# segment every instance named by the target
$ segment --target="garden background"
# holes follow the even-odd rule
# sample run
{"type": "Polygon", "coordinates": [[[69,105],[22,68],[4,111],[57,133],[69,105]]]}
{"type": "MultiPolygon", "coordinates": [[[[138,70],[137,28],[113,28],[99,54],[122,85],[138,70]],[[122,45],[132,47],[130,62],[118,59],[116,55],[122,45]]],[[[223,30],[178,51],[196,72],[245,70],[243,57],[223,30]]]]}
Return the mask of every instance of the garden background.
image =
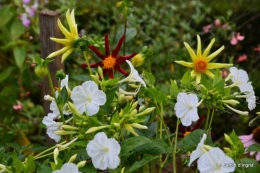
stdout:
{"type": "MultiPolygon", "coordinates": [[[[201,36],[203,47],[213,38],[217,39],[212,49],[213,51],[225,44],[225,49],[217,59],[221,63],[233,63],[236,67],[246,70],[253,85],[256,96],[260,94],[259,70],[260,64],[260,45],[259,41],[260,35],[260,1],[254,0],[240,0],[232,1],[224,0],[212,1],[206,0],[202,1],[196,0],[163,0],[159,1],[147,0],[142,1],[134,0],[131,13],[128,17],[127,26],[136,29],[136,34],[133,40],[126,43],[126,52],[142,51],[142,47],[147,46],[153,53],[143,66],[136,68],[140,70],[149,68],[148,62],[151,63],[151,71],[155,75],[157,83],[162,85],[162,89],[168,85],[169,79],[180,79],[186,69],[173,63],[181,59],[185,61],[191,59],[183,44],[184,41],[196,48],[196,34],[201,36]],[[245,38],[240,38],[238,33],[245,38]]],[[[75,17],[78,25],[78,29],[81,34],[99,34],[102,39],[104,34],[109,34],[111,42],[116,43],[117,33],[124,28],[124,18],[121,12],[117,9],[115,0],[76,1],[72,0],[42,0],[26,2],[19,0],[0,0],[0,110],[1,114],[0,123],[0,151],[16,149],[20,153],[25,152],[27,148],[20,147],[30,143],[36,143],[44,146],[46,142],[45,129],[41,119],[48,113],[43,111],[42,79],[36,77],[33,66],[28,62],[33,60],[36,55],[40,55],[39,24],[39,12],[45,8],[65,14],[68,9],[75,9],[75,17]]],[[[254,112],[258,112],[260,109],[257,105],[255,110],[251,112],[249,116],[235,115],[223,113],[222,118],[215,118],[212,128],[214,134],[212,138],[216,141],[223,137],[223,133],[229,133],[234,129],[237,135],[247,134],[251,133],[253,128],[248,126],[249,121],[255,117],[254,112]]],[[[69,56],[65,64],[65,72],[71,75],[69,85],[73,86],[89,79],[85,76],[86,70],[81,68],[83,58],[76,52],[69,56]]],[[[176,125],[172,106],[165,110],[165,120],[172,131],[176,125]]],[[[96,58],[93,53],[88,54],[90,62],[96,58]]],[[[247,104],[241,105],[241,110],[247,109],[247,104]]],[[[61,21],[65,21],[65,16],[61,14],[61,21]]],[[[221,75],[225,75],[227,71],[223,70],[221,75]]]]}

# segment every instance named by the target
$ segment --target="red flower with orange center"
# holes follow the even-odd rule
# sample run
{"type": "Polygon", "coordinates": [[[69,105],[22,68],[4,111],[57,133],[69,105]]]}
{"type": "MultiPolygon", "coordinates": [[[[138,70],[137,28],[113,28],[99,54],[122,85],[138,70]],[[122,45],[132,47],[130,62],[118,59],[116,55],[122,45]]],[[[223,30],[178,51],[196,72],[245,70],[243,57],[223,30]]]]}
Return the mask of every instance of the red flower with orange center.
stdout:
{"type": "MultiPolygon", "coordinates": [[[[90,49],[103,61],[95,63],[94,64],[90,64],[90,67],[94,68],[101,67],[103,68],[103,73],[104,75],[108,74],[110,78],[113,78],[114,76],[114,70],[115,70],[121,73],[126,76],[128,76],[128,73],[123,69],[119,66],[127,60],[131,59],[132,58],[136,55],[136,53],[130,54],[132,55],[122,56],[118,56],[121,46],[125,38],[124,34],[120,39],[118,43],[114,49],[112,51],[112,55],[110,52],[109,44],[108,35],[105,35],[105,54],[103,54],[94,46],[93,45],[88,47],[90,49]]],[[[81,66],[85,68],[88,66],[85,64],[84,64],[81,66]]]]}

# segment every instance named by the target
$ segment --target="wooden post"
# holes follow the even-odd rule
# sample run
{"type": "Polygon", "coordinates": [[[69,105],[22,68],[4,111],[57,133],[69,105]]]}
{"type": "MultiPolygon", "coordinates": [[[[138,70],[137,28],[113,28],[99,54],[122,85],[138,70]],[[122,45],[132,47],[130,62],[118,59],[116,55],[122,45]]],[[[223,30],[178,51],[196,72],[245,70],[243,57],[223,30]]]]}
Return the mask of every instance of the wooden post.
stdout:
{"type": "MultiPolygon", "coordinates": [[[[45,10],[41,11],[39,16],[40,28],[40,36],[41,54],[41,58],[45,58],[51,53],[60,49],[61,49],[62,45],[50,40],[50,37],[61,38],[62,38],[62,36],[61,32],[58,27],[57,22],[60,15],[58,12],[56,12],[48,10],[45,10]]],[[[55,60],[50,63],[49,64],[50,73],[53,81],[53,86],[58,86],[58,82],[55,78],[56,71],[62,69],[64,69],[64,65],[61,62],[61,56],[59,56],[55,57],[55,60]]],[[[43,81],[43,95],[50,95],[51,91],[47,77],[45,77],[43,81]]],[[[46,115],[51,112],[50,109],[50,102],[46,101],[44,101],[44,114],[46,115]]],[[[47,137],[47,144],[52,144],[53,142],[54,141],[47,137]]]]}

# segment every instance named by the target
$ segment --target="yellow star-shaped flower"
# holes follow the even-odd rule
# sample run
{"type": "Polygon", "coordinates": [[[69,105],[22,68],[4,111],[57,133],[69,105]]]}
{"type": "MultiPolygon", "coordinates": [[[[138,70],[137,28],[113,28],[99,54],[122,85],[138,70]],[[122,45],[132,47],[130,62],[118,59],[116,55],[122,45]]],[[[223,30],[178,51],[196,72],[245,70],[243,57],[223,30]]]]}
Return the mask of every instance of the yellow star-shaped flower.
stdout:
{"type": "Polygon", "coordinates": [[[190,55],[193,62],[178,61],[174,61],[177,63],[190,68],[194,68],[193,69],[191,72],[191,76],[194,77],[196,76],[196,83],[199,83],[201,79],[201,75],[204,73],[209,76],[209,77],[214,78],[214,74],[209,70],[211,69],[215,69],[229,67],[233,65],[233,64],[214,63],[210,63],[210,61],[218,55],[224,48],[224,46],[223,46],[213,53],[209,55],[208,54],[212,46],[215,41],[215,39],[213,38],[210,43],[207,47],[203,53],[202,54],[201,47],[201,40],[199,35],[197,35],[197,43],[198,41],[197,50],[197,54],[195,54],[195,53],[189,45],[185,42],[184,43],[184,44],[190,55]]]}
{"type": "Polygon", "coordinates": [[[73,52],[77,45],[76,44],[79,37],[78,34],[77,26],[75,22],[74,9],[70,14],[70,10],[68,9],[66,14],[66,18],[69,26],[70,32],[63,26],[59,19],[58,20],[58,26],[61,31],[65,36],[65,38],[63,39],[59,39],[51,37],[51,40],[61,44],[66,45],[63,48],[50,54],[47,58],[51,58],[61,54],[63,54],[62,57],[62,62],[73,52]]]}

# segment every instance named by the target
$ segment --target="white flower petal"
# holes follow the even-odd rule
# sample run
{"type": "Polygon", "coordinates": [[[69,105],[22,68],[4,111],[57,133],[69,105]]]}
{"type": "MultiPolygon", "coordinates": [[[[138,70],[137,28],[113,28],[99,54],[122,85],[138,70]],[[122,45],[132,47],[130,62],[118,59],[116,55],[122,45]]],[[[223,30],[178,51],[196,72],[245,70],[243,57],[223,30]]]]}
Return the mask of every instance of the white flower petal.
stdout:
{"type": "Polygon", "coordinates": [[[120,161],[119,155],[121,148],[119,144],[116,140],[112,138],[108,139],[105,133],[103,132],[101,132],[96,134],[93,140],[89,142],[86,149],[88,154],[92,159],[92,164],[93,162],[94,167],[99,169],[104,170],[108,168],[110,169],[114,169],[119,165],[120,161]]]}

